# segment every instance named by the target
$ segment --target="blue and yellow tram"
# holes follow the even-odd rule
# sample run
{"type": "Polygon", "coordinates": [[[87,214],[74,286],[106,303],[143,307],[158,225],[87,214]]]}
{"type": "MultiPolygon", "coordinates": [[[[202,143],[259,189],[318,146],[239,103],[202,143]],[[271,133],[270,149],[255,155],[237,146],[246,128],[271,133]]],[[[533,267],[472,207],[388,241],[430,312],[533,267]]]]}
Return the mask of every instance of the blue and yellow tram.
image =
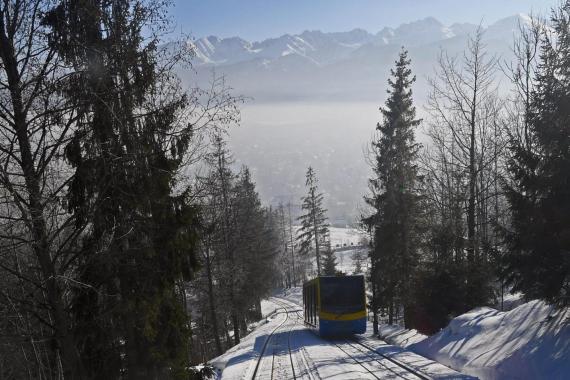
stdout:
{"type": "Polygon", "coordinates": [[[366,301],[364,276],[320,276],[303,284],[304,323],[317,330],[321,336],[339,336],[365,333],[366,327],[366,301]]]}

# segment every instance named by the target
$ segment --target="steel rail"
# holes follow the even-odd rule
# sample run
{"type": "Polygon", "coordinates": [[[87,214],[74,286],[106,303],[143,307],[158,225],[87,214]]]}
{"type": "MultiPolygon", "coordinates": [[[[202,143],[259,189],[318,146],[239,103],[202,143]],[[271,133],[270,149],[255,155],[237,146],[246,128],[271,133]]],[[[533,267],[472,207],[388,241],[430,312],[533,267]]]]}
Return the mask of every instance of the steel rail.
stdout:
{"type": "Polygon", "coordinates": [[[363,343],[356,338],[352,337],[351,341],[367,349],[368,351],[380,356],[385,359],[394,364],[423,380],[433,380],[432,378],[405,364],[400,361],[389,356],[381,353],[369,346],[363,343]]]}
{"type": "MultiPolygon", "coordinates": [[[[268,345],[268,344],[273,337],[275,332],[285,324],[285,323],[289,318],[289,314],[288,310],[284,307],[282,306],[286,314],[286,318],[279,325],[274,328],[266,339],[263,346],[259,357],[252,375],[252,380],[254,380],[255,379],[261,363],[264,357],[266,349],[268,345]]],[[[272,367],[272,373],[273,371],[273,365],[272,367]]]]}

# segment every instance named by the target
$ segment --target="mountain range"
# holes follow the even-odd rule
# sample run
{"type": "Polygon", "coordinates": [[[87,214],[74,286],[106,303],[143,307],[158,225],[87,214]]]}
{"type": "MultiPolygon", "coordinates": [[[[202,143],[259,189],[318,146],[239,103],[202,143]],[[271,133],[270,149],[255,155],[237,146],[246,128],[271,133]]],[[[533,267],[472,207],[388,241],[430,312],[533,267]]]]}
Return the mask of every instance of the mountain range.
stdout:
{"type": "MultiPolygon", "coordinates": [[[[464,37],[475,32],[478,26],[474,24],[465,23],[446,26],[433,17],[429,17],[424,19],[400,25],[396,28],[385,27],[375,34],[362,29],[356,29],[346,32],[338,32],[326,33],[318,30],[306,31],[300,34],[286,34],[276,38],[271,38],[258,42],[250,42],[239,37],[221,38],[214,36],[209,36],[187,42],[194,47],[196,54],[196,62],[200,65],[209,65],[218,66],[235,64],[241,62],[258,60],[263,63],[267,64],[291,55],[299,56],[316,65],[326,65],[348,58],[355,52],[368,45],[380,47],[390,45],[405,46],[409,48],[464,37]]],[[[530,18],[523,14],[503,19],[483,29],[490,38],[502,40],[511,38],[518,29],[519,23],[528,23],[530,18]]]]}
{"type": "MultiPolygon", "coordinates": [[[[223,38],[212,36],[187,41],[195,52],[192,70],[181,71],[181,77],[190,85],[207,86],[214,70],[217,75],[223,75],[234,93],[243,95],[251,99],[244,105],[241,126],[231,131],[230,142],[237,164],[245,164],[251,168],[263,199],[274,204],[280,201],[297,203],[304,190],[304,173],[308,165],[315,167],[321,181],[331,219],[339,224],[355,220],[364,195],[370,170],[363,153],[372,136],[376,122],[381,121],[378,109],[385,100],[388,76],[402,46],[408,50],[417,80],[413,87],[415,101],[420,117],[426,117],[423,106],[429,90],[428,78],[433,76],[439,54],[443,51],[461,59],[469,38],[479,26],[473,24],[457,23],[447,26],[432,17],[392,28],[381,28],[376,34],[358,28],[347,32],[308,31],[252,42],[237,37],[223,38]]],[[[530,23],[529,17],[521,14],[504,19],[483,27],[483,41],[489,58],[494,57],[500,62],[511,61],[513,40],[521,24],[530,23]]],[[[501,91],[508,91],[508,80],[501,80],[501,91]]],[[[421,130],[417,139],[422,140],[421,130]]]]}
{"type": "MultiPolygon", "coordinates": [[[[253,98],[258,102],[268,102],[297,100],[334,101],[357,100],[376,100],[400,48],[404,47],[409,50],[415,73],[422,78],[431,74],[438,55],[442,49],[451,54],[457,54],[466,48],[468,37],[476,31],[477,25],[458,22],[447,27],[432,16],[424,19],[400,25],[396,28],[383,28],[374,34],[362,29],[356,29],[346,32],[305,31],[299,34],[288,34],[255,42],[247,41],[239,37],[222,38],[211,36],[186,41],[195,52],[193,74],[182,76],[203,86],[211,77],[213,68],[219,74],[224,74],[229,83],[240,93],[253,98]]],[[[482,28],[488,50],[504,59],[510,57],[513,37],[521,24],[527,24],[530,20],[528,16],[520,14],[499,21],[482,28]]],[[[419,91],[423,93],[425,82],[418,79],[419,91]]]]}

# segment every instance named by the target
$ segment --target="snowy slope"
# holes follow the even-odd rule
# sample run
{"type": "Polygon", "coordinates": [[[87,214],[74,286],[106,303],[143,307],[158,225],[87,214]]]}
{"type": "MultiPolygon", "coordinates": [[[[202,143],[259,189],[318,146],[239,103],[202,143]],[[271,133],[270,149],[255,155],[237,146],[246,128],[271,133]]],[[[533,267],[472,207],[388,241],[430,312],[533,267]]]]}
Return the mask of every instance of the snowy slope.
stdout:
{"type": "Polygon", "coordinates": [[[406,348],[411,345],[425,340],[427,336],[420,333],[414,329],[409,330],[399,326],[384,324],[379,325],[379,335],[382,339],[391,344],[400,346],[406,348]]]}
{"type": "Polygon", "coordinates": [[[370,327],[368,333],[357,339],[369,349],[363,348],[343,339],[323,339],[304,326],[302,319],[302,311],[299,307],[301,288],[295,288],[283,293],[279,293],[264,302],[263,308],[278,310],[268,318],[266,323],[260,323],[252,333],[244,337],[241,343],[220,356],[211,360],[210,364],[217,369],[218,379],[249,379],[253,377],[261,379],[363,379],[390,378],[416,378],[405,367],[418,371],[432,379],[454,379],[471,380],[470,376],[463,375],[444,366],[410,351],[389,345],[373,336],[370,327]],[[405,366],[396,365],[394,360],[405,366]],[[294,368],[293,374],[290,367],[294,368]]]}
{"type": "Polygon", "coordinates": [[[333,248],[338,248],[348,246],[355,246],[360,245],[363,240],[365,236],[362,232],[354,228],[350,228],[330,227],[330,237],[331,243],[333,248]]]}
{"type": "Polygon", "coordinates": [[[445,329],[430,337],[424,338],[416,332],[384,326],[380,335],[391,343],[400,345],[464,373],[479,377],[484,380],[507,379],[570,379],[570,310],[559,312],[540,301],[531,301],[507,312],[502,312],[486,307],[478,308],[455,318],[445,329]]]}

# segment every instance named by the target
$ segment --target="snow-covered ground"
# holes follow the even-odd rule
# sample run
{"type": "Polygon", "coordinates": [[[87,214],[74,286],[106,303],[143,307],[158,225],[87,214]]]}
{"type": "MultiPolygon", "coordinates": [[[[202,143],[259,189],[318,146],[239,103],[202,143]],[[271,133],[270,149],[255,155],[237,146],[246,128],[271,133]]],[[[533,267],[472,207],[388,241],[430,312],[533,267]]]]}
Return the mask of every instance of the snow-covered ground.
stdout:
{"type": "Polygon", "coordinates": [[[399,326],[393,325],[383,324],[379,326],[379,336],[388,343],[406,348],[411,345],[418,342],[422,341],[428,337],[420,333],[414,329],[409,330],[399,326]]]}
{"type": "Polygon", "coordinates": [[[277,310],[278,306],[277,304],[268,300],[262,300],[261,303],[261,309],[262,317],[265,318],[273,314],[277,310]]]}
{"type": "Polygon", "coordinates": [[[368,263],[368,251],[367,247],[363,247],[363,243],[365,243],[365,234],[354,228],[348,228],[330,227],[330,237],[332,246],[335,251],[335,255],[337,259],[337,270],[338,270],[346,274],[354,274],[356,270],[356,255],[360,256],[361,264],[361,273],[365,272],[369,266],[368,263]]]}
{"type": "MultiPolygon", "coordinates": [[[[337,260],[337,270],[350,275],[356,273],[356,256],[360,257],[360,262],[361,270],[357,273],[365,273],[369,267],[368,252],[368,248],[366,245],[366,234],[357,229],[348,227],[344,228],[340,227],[329,227],[331,244],[337,260]]],[[[313,257],[313,267],[317,266],[313,257]]],[[[294,230],[298,230],[299,226],[294,226],[294,230]]]]}
{"type": "Polygon", "coordinates": [[[330,234],[330,238],[331,242],[333,248],[337,248],[351,246],[356,246],[360,244],[365,236],[362,232],[354,228],[329,227],[330,234]]]}
{"type": "Polygon", "coordinates": [[[300,305],[302,301],[302,288],[294,288],[277,294],[262,303],[262,311],[270,313],[266,323],[260,323],[254,331],[243,339],[241,343],[210,362],[218,371],[219,379],[249,379],[253,378],[266,379],[360,379],[395,378],[418,379],[405,368],[421,371],[425,376],[437,379],[471,379],[442,365],[403,348],[390,345],[372,336],[370,325],[368,333],[360,337],[358,342],[340,339],[334,340],[324,340],[303,325],[300,305]]]}
{"type": "MultiPolygon", "coordinates": [[[[271,372],[277,367],[275,378],[293,378],[293,370],[297,379],[329,379],[370,378],[372,372],[380,377],[391,378],[402,369],[394,368],[375,353],[385,354],[412,368],[420,369],[427,376],[436,379],[465,379],[474,376],[484,380],[507,379],[570,379],[570,310],[559,311],[539,301],[524,303],[520,294],[505,296],[502,304],[504,312],[487,307],[477,308],[452,320],[448,326],[430,338],[414,330],[407,330],[397,326],[380,325],[380,338],[372,336],[370,325],[367,333],[359,340],[374,351],[368,351],[346,342],[324,340],[304,327],[301,319],[302,287],[277,292],[261,304],[264,320],[252,325],[253,332],[243,339],[242,343],[210,362],[218,369],[220,379],[251,379],[259,363],[255,378],[271,378],[271,372]],[[258,360],[267,341],[267,348],[264,358],[258,360]],[[271,359],[265,358],[270,351],[271,359]]],[[[337,258],[337,269],[348,274],[354,273],[356,252],[361,251],[363,272],[367,267],[367,249],[357,247],[364,237],[358,230],[347,228],[331,228],[331,239],[337,258]]]]}
{"type": "Polygon", "coordinates": [[[399,345],[465,373],[484,379],[570,379],[570,310],[558,311],[540,301],[531,301],[506,312],[502,312],[487,307],[477,308],[452,320],[448,326],[438,333],[430,337],[426,337],[418,333],[391,326],[382,326],[380,335],[390,343],[399,345]]]}

